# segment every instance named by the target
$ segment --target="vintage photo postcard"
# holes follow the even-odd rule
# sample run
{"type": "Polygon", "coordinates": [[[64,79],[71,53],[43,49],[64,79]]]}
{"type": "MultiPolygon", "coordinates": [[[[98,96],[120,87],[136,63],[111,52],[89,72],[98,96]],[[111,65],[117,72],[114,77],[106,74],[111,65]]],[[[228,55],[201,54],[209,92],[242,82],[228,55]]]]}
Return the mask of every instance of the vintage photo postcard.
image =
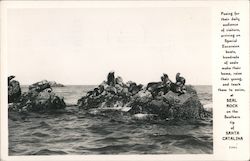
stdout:
{"type": "Polygon", "coordinates": [[[1,160],[5,161],[20,160],[125,160],[249,160],[249,1],[82,1],[1,1],[1,109],[1,160]]]}

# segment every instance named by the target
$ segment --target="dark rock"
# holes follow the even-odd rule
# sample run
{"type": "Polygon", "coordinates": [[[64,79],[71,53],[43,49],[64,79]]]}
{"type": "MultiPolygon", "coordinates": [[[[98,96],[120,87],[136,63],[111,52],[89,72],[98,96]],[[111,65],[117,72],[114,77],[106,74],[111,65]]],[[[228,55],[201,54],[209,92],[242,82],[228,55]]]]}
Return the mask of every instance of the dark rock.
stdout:
{"type": "Polygon", "coordinates": [[[15,78],[15,76],[11,76],[9,77],[8,78],[8,103],[17,102],[19,99],[21,95],[21,91],[20,84],[18,81],[14,80],[11,79],[15,78]]]}
{"type": "Polygon", "coordinates": [[[29,86],[29,90],[31,91],[35,91],[40,92],[48,88],[51,88],[50,83],[46,80],[44,80],[33,84],[29,86]]]}
{"type": "Polygon", "coordinates": [[[133,95],[137,94],[142,88],[144,86],[140,84],[138,85],[134,82],[130,81],[128,82],[127,83],[128,91],[133,95]]]}
{"type": "Polygon", "coordinates": [[[180,76],[180,73],[177,73],[176,76],[176,84],[179,84],[183,86],[183,84],[184,86],[186,81],[185,78],[180,76]]]}
{"type": "Polygon", "coordinates": [[[11,80],[15,78],[16,77],[12,75],[8,77],[8,86],[10,84],[11,80]]]}
{"type": "Polygon", "coordinates": [[[111,73],[108,74],[109,81],[103,81],[98,87],[91,91],[87,92],[86,96],[85,96],[78,100],[78,106],[83,109],[99,108],[104,107],[109,107],[126,106],[131,100],[132,96],[136,94],[142,89],[142,85],[137,85],[136,83],[132,82],[124,83],[121,77],[117,76],[119,77],[113,79],[112,75],[110,79],[109,76],[113,74],[111,73]],[[115,80],[114,82],[112,81],[115,80]]]}
{"type": "Polygon", "coordinates": [[[143,87],[143,85],[138,85],[134,82],[130,81],[124,84],[121,77],[115,78],[115,84],[109,84],[105,81],[93,90],[88,92],[87,95],[78,100],[78,107],[85,109],[121,106],[127,106],[132,108],[128,112],[133,115],[142,114],[151,115],[158,118],[165,119],[201,119],[205,117],[209,117],[211,116],[208,111],[207,113],[204,109],[198,98],[196,90],[191,86],[185,86],[183,82],[181,86],[175,83],[174,83],[168,78],[167,73],[161,77],[162,82],[152,82],[147,85],[147,87],[143,87]]]}
{"type": "Polygon", "coordinates": [[[204,117],[205,113],[205,111],[203,107],[198,98],[197,94],[195,90],[192,86],[187,86],[187,92],[184,94],[180,95],[177,93],[170,91],[164,95],[155,97],[153,100],[152,97],[151,97],[140,99],[142,98],[134,100],[135,101],[131,103],[132,108],[129,112],[133,114],[142,113],[152,114],[156,114],[160,117],[165,118],[174,118],[189,119],[193,118],[196,119],[200,119],[204,117]]]}
{"type": "Polygon", "coordinates": [[[50,86],[49,82],[47,81],[42,81],[33,84],[29,86],[29,90],[21,95],[19,99],[16,103],[9,105],[9,110],[12,111],[17,111],[21,112],[26,111],[41,112],[45,112],[53,110],[63,109],[67,106],[66,105],[63,99],[55,94],[50,86]]]}
{"type": "Polygon", "coordinates": [[[115,80],[114,71],[112,71],[108,73],[107,80],[107,84],[111,86],[114,86],[115,84],[115,80]]]}

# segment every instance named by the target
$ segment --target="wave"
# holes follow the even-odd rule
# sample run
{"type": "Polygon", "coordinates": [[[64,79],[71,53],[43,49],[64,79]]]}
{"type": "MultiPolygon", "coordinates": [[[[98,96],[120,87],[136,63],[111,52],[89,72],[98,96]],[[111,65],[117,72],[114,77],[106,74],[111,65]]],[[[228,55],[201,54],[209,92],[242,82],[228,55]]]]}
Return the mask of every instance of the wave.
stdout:
{"type": "Polygon", "coordinates": [[[52,150],[46,149],[43,149],[36,151],[30,154],[33,155],[59,155],[68,154],[66,152],[59,150],[52,150]]]}
{"type": "Polygon", "coordinates": [[[30,135],[32,135],[38,137],[46,137],[50,135],[48,134],[47,134],[39,132],[35,132],[30,135]]]}
{"type": "Polygon", "coordinates": [[[108,137],[101,139],[94,140],[97,142],[106,142],[110,143],[120,141],[128,140],[131,138],[127,136],[122,136],[120,137],[108,137]]]}
{"type": "MultiPolygon", "coordinates": [[[[88,110],[81,110],[74,104],[82,95],[84,86],[78,87],[68,87],[55,89],[62,93],[65,96],[70,96],[66,103],[68,103],[67,108],[59,113],[52,113],[40,115],[31,113],[23,114],[9,113],[9,155],[50,155],[83,154],[178,154],[183,153],[187,154],[196,153],[212,153],[213,149],[213,145],[212,122],[205,120],[194,121],[178,120],[156,120],[152,114],[140,114],[132,115],[127,112],[131,107],[106,107],[88,110]]],[[[201,87],[200,90],[203,93],[201,99],[205,102],[202,102],[205,108],[212,108],[212,102],[210,99],[211,94],[206,94],[207,89],[201,87]]]]}

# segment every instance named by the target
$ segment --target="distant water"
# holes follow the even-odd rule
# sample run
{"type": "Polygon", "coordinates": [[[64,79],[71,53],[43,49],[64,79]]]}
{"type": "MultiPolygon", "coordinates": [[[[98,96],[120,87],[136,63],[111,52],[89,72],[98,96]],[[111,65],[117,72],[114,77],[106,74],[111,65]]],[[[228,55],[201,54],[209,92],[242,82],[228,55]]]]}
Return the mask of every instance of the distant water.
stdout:
{"type": "MultiPolygon", "coordinates": [[[[142,115],[132,116],[126,113],[128,108],[95,109],[87,111],[78,109],[75,105],[78,99],[84,95],[89,90],[96,86],[67,86],[65,87],[57,87],[53,89],[57,94],[64,97],[65,101],[69,106],[62,112],[47,114],[38,114],[34,113],[24,114],[20,114],[13,112],[9,113],[9,155],[58,155],[69,154],[74,155],[97,154],[209,154],[213,153],[212,121],[208,120],[188,122],[180,121],[154,120],[145,120],[142,115]]],[[[195,86],[201,102],[208,110],[212,110],[212,86],[195,86]]],[[[27,91],[27,87],[23,85],[22,92],[27,91]]]]}

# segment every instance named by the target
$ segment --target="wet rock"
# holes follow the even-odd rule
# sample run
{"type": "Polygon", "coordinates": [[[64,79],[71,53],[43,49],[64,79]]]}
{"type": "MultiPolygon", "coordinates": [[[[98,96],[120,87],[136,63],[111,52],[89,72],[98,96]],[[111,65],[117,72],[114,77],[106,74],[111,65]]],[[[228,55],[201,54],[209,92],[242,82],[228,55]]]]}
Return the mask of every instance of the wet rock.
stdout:
{"type": "Polygon", "coordinates": [[[146,98],[142,99],[138,99],[134,100],[135,101],[131,103],[132,108],[129,112],[133,114],[143,113],[146,114],[156,114],[160,117],[163,118],[167,118],[174,119],[172,118],[191,119],[200,119],[204,117],[205,113],[205,111],[203,107],[198,98],[197,94],[195,90],[192,86],[187,86],[187,92],[184,94],[180,95],[177,93],[170,91],[164,95],[155,97],[153,100],[152,97],[148,97],[148,101],[146,98]]]}
{"type": "Polygon", "coordinates": [[[29,86],[29,90],[31,91],[35,91],[40,92],[48,88],[51,88],[50,83],[46,80],[44,80],[33,84],[29,86]]]}
{"type": "MultiPolygon", "coordinates": [[[[132,108],[127,112],[133,115],[142,114],[151,115],[158,118],[165,119],[201,119],[209,116],[209,113],[205,111],[202,105],[199,100],[196,90],[192,86],[188,86],[184,85],[184,83],[180,86],[170,80],[166,74],[161,78],[163,82],[151,82],[145,87],[142,85],[138,85],[134,82],[130,81],[124,84],[121,77],[115,78],[115,84],[111,83],[110,85],[105,81],[93,90],[88,92],[87,95],[78,100],[78,107],[85,109],[98,108],[124,106],[132,108]]],[[[113,81],[113,74],[112,79],[113,81]]]]}
{"type": "Polygon", "coordinates": [[[9,76],[8,79],[8,103],[17,102],[19,99],[21,95],[21,91],[20,84],[18,81],[14,80],[11,80],[15,78],[15,76],[9,76]]]}
{"type": "Polygon", "coordinates": [[[138,85],[134,82],[130,81],[126,83],[128,87],[128,91],[133,95],[137,94],[142,88],[144,86],[140,84],[138,85]]]}
{"type": "Polygon", "coordinates": [[[125,83],[124,85],[122,77],[118,76],[119,77],[115,78],[115,82],[116,84],[121,86],[125,86],[125,83]]]}
{"type": "Polygon", "coordinates": [[[57,96],[53,91],[48,81],[40,81],[29,86],[29,90],[21,95],[19,99],[16,103],[10,104],[9,105],[9,111],[27,112],[31,111],[36,112],[45,112],[53,110],[63,109],[67,106],[66,105],[62,97],[57,96]]]}
{"type": "Polygon", "coordinates": [[[118,106],[122,107],[127,105],[131,100],[132,96],[136,94],[142,89],[142,85],[138,85],[134,82],[129,82],[125,84],[120,76],[116,77],[118,78],[113,78],[114,73],[108,74],[108,79],[107,81],[103,81],[98,87],[93,90],[88,92],[85,96],[78,100],[78,106],[83,109],[99,108],[106,107],[118,107],[118,106]],[[112,81],[115,80],[115,82],[112,81]]]}

